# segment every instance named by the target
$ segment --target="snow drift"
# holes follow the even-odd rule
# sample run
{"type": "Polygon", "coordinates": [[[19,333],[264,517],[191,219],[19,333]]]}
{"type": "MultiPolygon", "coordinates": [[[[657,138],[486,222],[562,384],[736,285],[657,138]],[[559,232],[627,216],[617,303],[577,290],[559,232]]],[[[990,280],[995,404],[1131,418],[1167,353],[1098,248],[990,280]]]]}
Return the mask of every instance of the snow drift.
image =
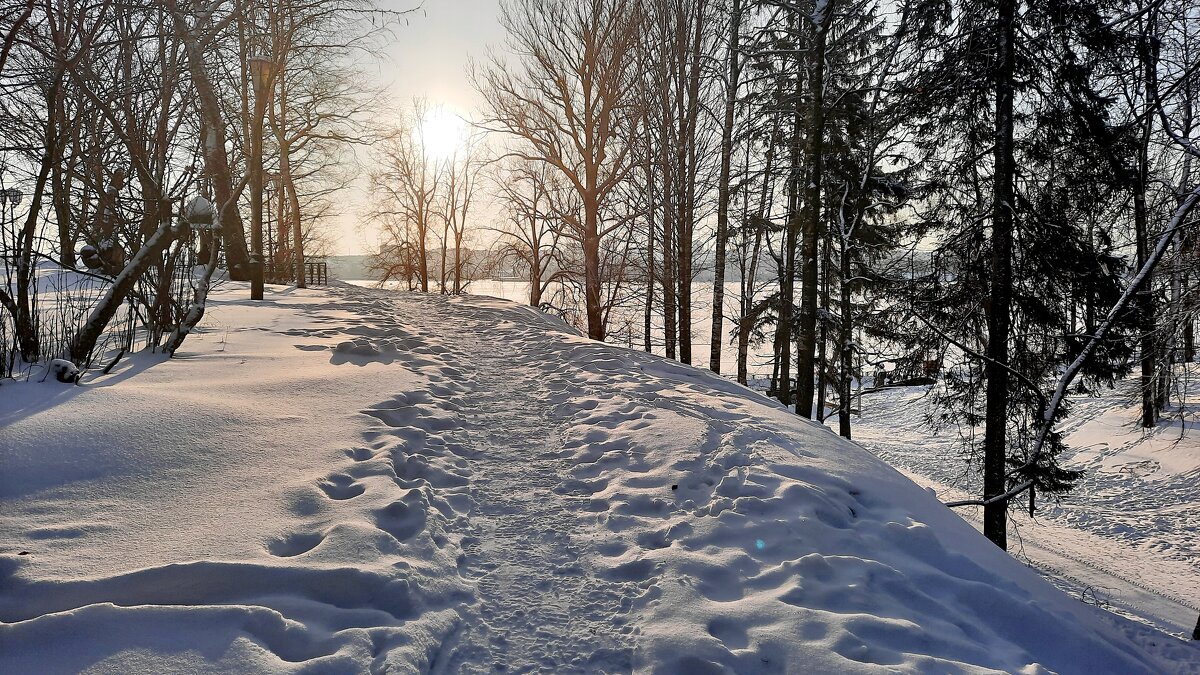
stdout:
{"type": "Polygon", "coordinates": [[[715,375],[642,353],[589,341],[535,310],[488,298],[449,298],[348,288],[275,292],[263,304],[246,302],[244,286],[215,292],[210,314],[173,361],[145,355],[109,375],[72,388],[54,382],[0,385],[0,672],[651,672],[660,673],[918,672],[1200,673],[1200,649],[1070,599],[993,546],[930,495],[858,447],[715,375]]]}

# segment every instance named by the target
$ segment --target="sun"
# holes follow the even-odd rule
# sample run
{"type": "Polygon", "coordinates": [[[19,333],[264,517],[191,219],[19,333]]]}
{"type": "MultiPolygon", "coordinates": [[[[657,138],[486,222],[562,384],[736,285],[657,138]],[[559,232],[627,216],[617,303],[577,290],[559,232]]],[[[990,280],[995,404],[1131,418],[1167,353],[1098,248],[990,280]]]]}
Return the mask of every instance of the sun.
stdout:
{"type": "Polygon", "coordinates": [[[468,134],[467,124],[461,117],[441,105],[426,110],[415,133],[418,141],[423,147],[425,155],[431,159],[440,160],[449,159],[462,150],[466,143],[468,134]]]}

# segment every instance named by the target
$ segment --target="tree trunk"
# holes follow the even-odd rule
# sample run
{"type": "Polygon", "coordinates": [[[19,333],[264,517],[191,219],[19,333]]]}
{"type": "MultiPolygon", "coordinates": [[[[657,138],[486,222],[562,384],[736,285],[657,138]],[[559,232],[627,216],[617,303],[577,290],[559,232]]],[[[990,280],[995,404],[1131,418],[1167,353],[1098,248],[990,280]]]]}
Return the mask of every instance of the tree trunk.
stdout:
{"type": "MultiPolygon", "coordinates": [[[[816,372],[816,418],[823,423],[826,416],[826,411],[828,379],[827,355],[828,339],[828,321],[821,320],[817,321],[818,346],[818,352],[815,364],[816,372]]],[[[820,263],[820,307],[828,311],[830,304],[830,294],[829,285],[830,281],[829,264],[831,252],[830,239],[827,235],[822,241],[822,255],[820,263]]]]}
{"type": "Polygon", "coordinates": [[[448,248],[447,246],[450,233],[450,223],[449,219],[445,219],[444,224],[440,257],[440,277],[439,281],[441,294],[446,294],[448,290],[447,285],[447,270],[448,248]]]}
{"type": "Polygon", "coordinates": [[[648,206],[647,227],[646,294],[644,305],[643,322],[644,337],[644,351],[648,353],[652,352],[652,324],[654,293],[656,277],[655,272],[655,249],[654,245],[655,237],[654,220],[656,211],[656,207],[653,186],[653,179],[648,160],[646,171],[647,177],[648,206]]]}
{"type": "Polygon", "coordinates": [[[800,208],[801,172],[799,140],[801,129],[801,113],[798,106],[793,115],[792,126],[788,208],[788,218],[783,249],[783,268],[780,272],[780,295],[775,342],[775,353],[777,377],[776,389],[780,400],[785,406],[792,404],[791,389],[791,353],[796,255],[796,245],[801,224],[800,208]]]}
{"type": "Polygon", "coordinates": [[[423,293],[428,293],[429,289],[429,280],[428,257],[427,245],[428,223],[429,214],[426,208],[422,206],[418,217],[423,221],[419,227],[418,238],[418,252],[419,258],[418,265],[420,286],[423,293]]]}
{"type": "Polygon", "coordinates": [[[704,106],[700,98],[700,85],[703,69],[703,39],[708,18],[705,0],[692,3],[691,28],[691,39],[680,60],[684,75],[679,83],[686,86],[686,93],[680,91],[682,132],[680,138],[682,145],[680,155],[682,173],[678,246],[679,263],[678,268],[679,302],[680,359],[682,363],[692,364],[692,296],[697,169],[697,139],[698,119],[704,106]]]}
{"type": "MultiPolygon", "coordinates": [[[[1137,305],[1140,340],[1141,425],[1146,428],[1155,427],[1157,411],[1155,392],[1155,358],[1156,346],[1154,336],[1156,313],[1153,295],[1153,276],[1146,279],[1137,296],[1137,305]]],[[[1149,254],[1148,209],[1146,195],[1149,159],[1148,154],[1150,128],[1153,122],[1152,117],[1147,114],[1142,126],[1139,143],[1133,199],[1137,264],[1139,268],[1144,264],[1149,254]]]]}
{"type": "Polygon", "coordinates": [[[801,251],[802,291],[799,324],[797,328],[797,395],[796,414],[812,418],[817,332],[818,260],[818,233],[821,214],[821,200],[823,175],[824,83],[826,39],[832,8],[827,3],[822,17],[813,17],[813,41],[810,55],[808,126],[805,153],[810,176],[805,189],[801,251]]]}
{"type": "Polygon", "coordinates": [[[537,244],[535,237],[534,242],[535,249],[531,257],[531,261],[529,273],[530,288],[529,305],[535,308],[540,307],[542,292],[542,266],[540,258],[536,249],[537,244]]]}
{"type": "Polygon", "coordinates": [[[850,243],[847,236],[843,235],[840,256],[840,314],[838,344],[840,360],[839,375],[839,434],[847,439],[851,439],[851,393],[853,369],[853,360],[852,327],[853,323],[850,282],[851,276],[850,243]]]}
{"type": "MultiPolygon", "coordinates": [[[[1015,67],[1014,48],[1017,0],[999,0],[997,58],[995,75],[996,107],[995,125],[990,296],[990,310],[988,314],[988,340],[984,370],[986,382],[984,461],[984,500],[1005,493],[1006,432],[1008,423],[1010,312],[1012,288],[1011,258],[1014,222],[1014,75],[1015,67]]],[[[1000,548],[1007,549],[1007,502],[1002,500],[984,506],[984,534],[1000,548]]]]}
{"type": "Polygon", "coordinates": [[[740,79],[740,30],[742,10],[740,0],[732,0],[729,11],[730,31],[728,39],[728,70],[722,123],[720,169],[718,180],[717,224],[714,278],[713,285],[713,312],[710,339],[710,369],[715,373],[721,373],[721,354],[724,341],[724,290],[727,253],[726,249],[729,235],[729,207],[731,196],[730,188],[733,145],[732,139],[738,88],[740,79]]]}
{"type": "Polygon", "coordinates": [[[1188,316],[1185,321],[1183,332],[1183,358],[1186,363],[1192,363],[1195,359],[1194,332],[1194,317],[1188,316]]]}
{"type": "Polygon", "coordinates": [[[678,323],[679,339],[679,360],[683,363],[691,364],[692,335],[691,298],[692,267],[692,225],[689,218],[681,218],[678,222],[684,226],[680,230],[677,245],[678,260],[676,274],[678,287],[677,302],[679,317],[678,323]]]}
{"type": "Polygon", "coordinates": [[[462,290],[462,237],[461,230],[456,230],[454,234],[455,247],[454,250],[454,283],[453,290],[454,294],[460,294],[462,290]]]}
{"type": "Polygon", "coordinates": [[[677,212],[672,201],[676,200],[675,180],[669,165],[662,174],[664,203],[662,204],[663,224],[662,255],[662,281],[665,352],[668,359],[677,359],[678,317],[677,312],[676,277],[678,260],[675,235],[676,231],[675,216],[677,212]]]}
{"type": "MultiPolygon", "coordinates": [[[[72,227],[71,203],[73,198],[72,191],[72,178],[71,171],[75,162],[75,157],[71,157],[70,164],[65,156],[66,140],[59,141],[59,146],[54,153],[59,159],[53,163],[51,178],[52,196],[58,235],[59,257],[63,266],[70,268],[76,267],[75,247],[76,243],[76,229],[72,227]]],[[[59,129],[69,129],[62,96],[57,96],[53,114],[56,119],[56,124],[59,129]]],[[[74,137],[78,134],[76,130],[70,132],[74,137]]]]}
{"type": "MultiPolygon", "coordinates": [[[[16,265],[17,269],[14,323],[17,345],[23,359],[30,363],[35,362],[41,355],[33,297],[31,291],[36,295],[34,253],[34,242],[42,203],[52,167],[56,162],[55,151],[59,144],[58,138],[59,132],[54,115],[48,115],[46,123],[44,137],[45,146],[40,167],[31,196],[31,203],[22,228],[17,237],[16,265]]],[[[52,108],[61,92],[62,67],[55,71],[55,76],[46,94],[48,105],[52,108]]]]}
{"type": "Polygon", "coordinates": [[[584,198],[585,218],[585,228],[583,240],[585,271],[585,300],[589,339],[604,341],[605,334],[601,310],[601,288],[599,246],[599,223],[598,204],[595,196],[588,194],[584,198]]]}

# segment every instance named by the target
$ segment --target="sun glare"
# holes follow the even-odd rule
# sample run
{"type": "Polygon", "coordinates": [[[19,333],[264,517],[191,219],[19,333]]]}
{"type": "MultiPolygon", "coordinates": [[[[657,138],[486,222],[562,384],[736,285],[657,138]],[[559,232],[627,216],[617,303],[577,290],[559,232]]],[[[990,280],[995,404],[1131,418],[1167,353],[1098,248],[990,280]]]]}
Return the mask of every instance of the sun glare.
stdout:
{"type": "Polygon", "coordinates": [[[444,107],[439,106],[428,109],[423,116],[418,133],[426,155],[432,159],[448,159],[461,150],[466,143],[468,132],[466,123],[462,118],[444,107]]]}

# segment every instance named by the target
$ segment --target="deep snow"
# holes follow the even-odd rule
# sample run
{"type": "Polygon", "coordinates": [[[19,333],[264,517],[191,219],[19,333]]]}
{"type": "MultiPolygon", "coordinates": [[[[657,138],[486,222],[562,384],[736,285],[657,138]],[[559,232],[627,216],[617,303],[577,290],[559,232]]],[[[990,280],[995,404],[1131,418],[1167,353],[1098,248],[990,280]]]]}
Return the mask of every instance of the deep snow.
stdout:
{"type": "Polygon", "coordinates": [[[77,388],[50,382],[0,385],[0,672],[626,672],[1200,672],[1200,649],[1075,600],[990,544],[924,490],[858,447],[719,377],[646,354],[590,341],[529,308],[481,297],[450,298],[349,288],[269,291],[265,303],[249,303],[245,286],[230,284],[216,294],[202,329],[173,361],[144,354],[77,388]]]}
{"type": "MultiPolygon", "coordinates": [[[[1071,411],[1061,428],[1068,447],[1060,459],[1068,467],[1085,471],[1076,488],[1058,502],[1042,499],[1035,519],[1015,511],[1010,521],[1010,540],[1015,553],[1043,571],[1061,587],[1088,602],[1099,604],[1181,637],[1190,637],[1200,612],[1200,437],[1194,432],[1196,403],[1172,410],[1155,429],[1140,429],[1136,378],[1128,378],[1115,387],[1070,397],[1071,411]]],[[[864,447],[948,500],[978,495],[981,480],[960,457],[961,445],[955,428],[932,434],[924,419],[933,410],[927,387],[900,387],[865,393],[859,406],[863,415],[854,417],[854,436],[864,447]]],[[[1181,389],[1187,389],[1189,402],[1200,396],[1200,382],[1194,366],[1179,366],[1181,389]]],[[[957,510],[972,523],[981,526],[979,508],[957,510]]]]}

